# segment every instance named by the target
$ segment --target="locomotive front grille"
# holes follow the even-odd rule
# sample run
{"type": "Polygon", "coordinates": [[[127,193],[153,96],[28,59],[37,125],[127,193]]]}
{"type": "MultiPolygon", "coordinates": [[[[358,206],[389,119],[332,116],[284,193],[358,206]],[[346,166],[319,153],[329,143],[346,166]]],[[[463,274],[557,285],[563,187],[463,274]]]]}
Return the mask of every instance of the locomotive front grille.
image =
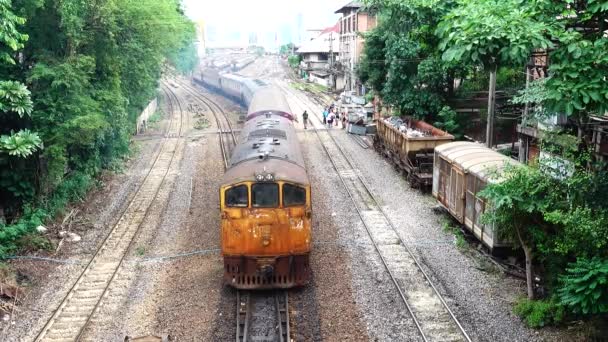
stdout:
{"type": "Polygon", "coordinates": [[[310,275],[309,262],[309,254],[299,255],[275,257],[271,258],[263,257],[224,256],[224,284],[240,289],[255,289],[288,288],[306,285],[310,275]],[[270,267],[273,272],[268,272],[270,267]]]}

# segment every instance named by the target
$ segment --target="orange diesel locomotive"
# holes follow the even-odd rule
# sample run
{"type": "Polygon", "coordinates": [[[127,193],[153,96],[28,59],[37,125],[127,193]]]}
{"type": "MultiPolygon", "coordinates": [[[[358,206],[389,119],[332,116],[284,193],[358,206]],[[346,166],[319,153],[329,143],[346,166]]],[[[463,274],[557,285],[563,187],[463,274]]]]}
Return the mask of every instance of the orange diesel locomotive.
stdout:
{"type": "Polygon", "coordinates": [[[311,245],[311,196],[310,185],[296,134],[290,109],[281,91],[274,87],[268,86],[257,89],[249,105],[247,118],[220,187],[221,233],[224,268],[224,283],[239,289],[254,289],[287,288],[304,285],[309,279],[309,257],[311,245]]]}

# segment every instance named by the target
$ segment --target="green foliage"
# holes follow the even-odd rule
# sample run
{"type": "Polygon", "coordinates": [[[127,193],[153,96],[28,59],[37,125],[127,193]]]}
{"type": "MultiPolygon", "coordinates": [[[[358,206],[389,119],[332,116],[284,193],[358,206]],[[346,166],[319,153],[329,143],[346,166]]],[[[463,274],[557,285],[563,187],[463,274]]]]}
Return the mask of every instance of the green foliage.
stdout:
{"type": "Polygon", "coordinates": [[[282,45],[281,45],[279,49],[279,53],[282,55],[289,55],[293,52],[295,48],[295,44],[291,43],[286,44],[282,45]]]}
{"type": "Polygon", "coordinates": [[[492,210],[484,216],[484,221],[495,223],[499,234],[516,241],[532,244],[546,238],[546,226],[543,220],[543,213],[549,205],[550,199],[548,195],[553,186],[553,179],[547,177],[538,168],[523,166],[506,165],[501,172],[493,176],[499,181],[489,183],[480,193],[481,196],[489,200],[492,206],[492,210]]]}
{"type": "Polygon", "coordinates": [[[608,313],[608,259],[601,259],[597,257],[590,259],[580,258],[574,263],[570,264],[566,274],[560,278],[562,285],[558,290],[558,295],[561,303],[569,308],[573,313],[586,315],[591,314],[603,314],[608,313]]]}
{"type": "Polygon", "coordinates": [[[438,114],[438,118],[434,125],[439,128],[444,130],[453,135],[457,140],[462,138],[464,135],[461,124],[458,121],[458,114],[448,106],[444,106],[438,114]]]}
{"type": "Polygon", "coordinates": [[[462,61],[484,66],[493,69],[498,65],[507,64],[524,64],[534,48],[546,49],[553,46],[547,34],[551,28],[544,23],[534,20],[538,13],[526,0],[461,0],[457,6],[445,16],[443,20],[438,26],[437,33],[442,39],[440,47],[444,52],[442,58],[447,61],[462,61]]]}
{"type": "Polygon", "coordinates": [[[564,307],[559,304],[556,300],[530,300],[526,298],[523,298],[517,302],[514,308],[514,313],[523,319],[529,327],[538,328],[550,325],[556,325],[562,322],[565,317],[565,312],[564,307]]]}
{"type": "Polygon", "coordinates": [[[579,116],[584,113],[591,113],[602,114],[608,111],[608,87],[606,87],[606,70],[608,70],[608,38],[602,38],[594,40],[585,39],[580,33],[573,33],[563,38],[559,47],[551,55],[551,62],[549,70],[551,76],[546,82],[547,94],[546,105],[553,111],[579,116]]]}
{"type": "Polygon", "coordinates": [[[438,113],[446,104],[446,99],[453,94],[454,79],[462,74],[466,68],[463,64],[449,63],[441,60],[441,54],[438,48],[439,41],[434,33],[441,17],[453,6],[453,2],[425,1],[371,0],[366,4],[379,8],[379,24],[374,30],[366,34],[366,43],[361,62],[358,68],[358,73],[362,80],[381,94],[384,103],[394,106],[400,114],[410,115],[433,123],[438,113]]]}
{"type": "Polygon", "coordinates": [[[29,156],[36,150],[42,147],[42,141],[38,135],[26,129],[15,133],[0,136],[0,151],[5,152],[12,156],[18,156],[24,158],[29,156]]]}
{"type": "Polygon", "coordinates": [[[13,81],[0,81],[0,112],[16,112],[21,119],[26,115],[31,114],[33,107],[29,90],[21,83],[13,81]]]}
{"type": "Polygon", "coordinates": [[[296,69],[299,65],[301,60],[301,56],[299,55],[290,55],[288,58],[288,64],[289,64],[291,68],[296,69]]]}
{"type": "Polygon", "coordinates": [[[45,219],[51,218],[70,202],[84,198],[96,175],[104,168],[111,168],[129,152],[130,137],[137,116],[155,95],[164,64],[171,61],[182,73],[195,67],[196,53],[193,44],[195,33],[193,23],[185,17],[178,0],[98,1],[94,5],[86,1],[37,0],[17,1],[0,0],[0,16],[2,20],[0,38],[0,200],[9,223],[0,230],[0,258],[15,250],[19,237],[30,232],[45,219]],[[43,145],[45,149],[34,158],[23,158],[35,154],[43,145]],[[20,82],[27,83],[31,93],[20,82]]]}
{"type": "Polygon", "coordinates": [[[15,15],[11,7],[11,0],[0,0],[0,19],[2,23],[0,30],[0,64],[16,64],[12,54],[24,47],[24,42],[28,40],[28,35],[20,32],[19,33],[18,26],[25,24],[25,18],[15,15]]]}

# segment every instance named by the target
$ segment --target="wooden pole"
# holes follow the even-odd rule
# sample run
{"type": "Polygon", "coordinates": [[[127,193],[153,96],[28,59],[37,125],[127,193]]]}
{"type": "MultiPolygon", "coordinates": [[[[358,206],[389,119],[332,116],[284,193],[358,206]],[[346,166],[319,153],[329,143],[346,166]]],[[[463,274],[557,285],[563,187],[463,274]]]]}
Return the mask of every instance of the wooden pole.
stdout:
{"type": "Polygon", "coordinates": [[[486,146],[490,148],[492,147],[494,143],[493,139],[494,131],[495,93],[496,81],[496,67],[494,67],[490,74],[489,88],[488,99],[487,127],[486,132],[486,146]]]}

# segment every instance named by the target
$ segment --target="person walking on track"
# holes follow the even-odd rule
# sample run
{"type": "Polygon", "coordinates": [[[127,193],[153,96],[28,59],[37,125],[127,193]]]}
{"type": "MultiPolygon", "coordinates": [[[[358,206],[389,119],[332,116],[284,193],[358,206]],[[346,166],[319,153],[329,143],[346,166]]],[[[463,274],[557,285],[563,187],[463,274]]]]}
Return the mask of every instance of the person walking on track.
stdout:
{"type": "Polygon", "coordinates": [[[325,108],[323,112],[323,124],[326,124],[327,117],[329,113],[329,109],[327,108],[325,108]]]}
{"type": "Polygon", "coordinates": [[[332,110],[332,112],[329,113],[327,119],[327,128],[331,128],[333,124],[334,118],[335,120],[335,115],[332,110]]]}
{"type": "Polygon", "coordinates": [[[303,122],[304,128],[305,129],[307,129],[308,118],[308,114],[306,110],[305,110],[302,115],[303,122]]]}

